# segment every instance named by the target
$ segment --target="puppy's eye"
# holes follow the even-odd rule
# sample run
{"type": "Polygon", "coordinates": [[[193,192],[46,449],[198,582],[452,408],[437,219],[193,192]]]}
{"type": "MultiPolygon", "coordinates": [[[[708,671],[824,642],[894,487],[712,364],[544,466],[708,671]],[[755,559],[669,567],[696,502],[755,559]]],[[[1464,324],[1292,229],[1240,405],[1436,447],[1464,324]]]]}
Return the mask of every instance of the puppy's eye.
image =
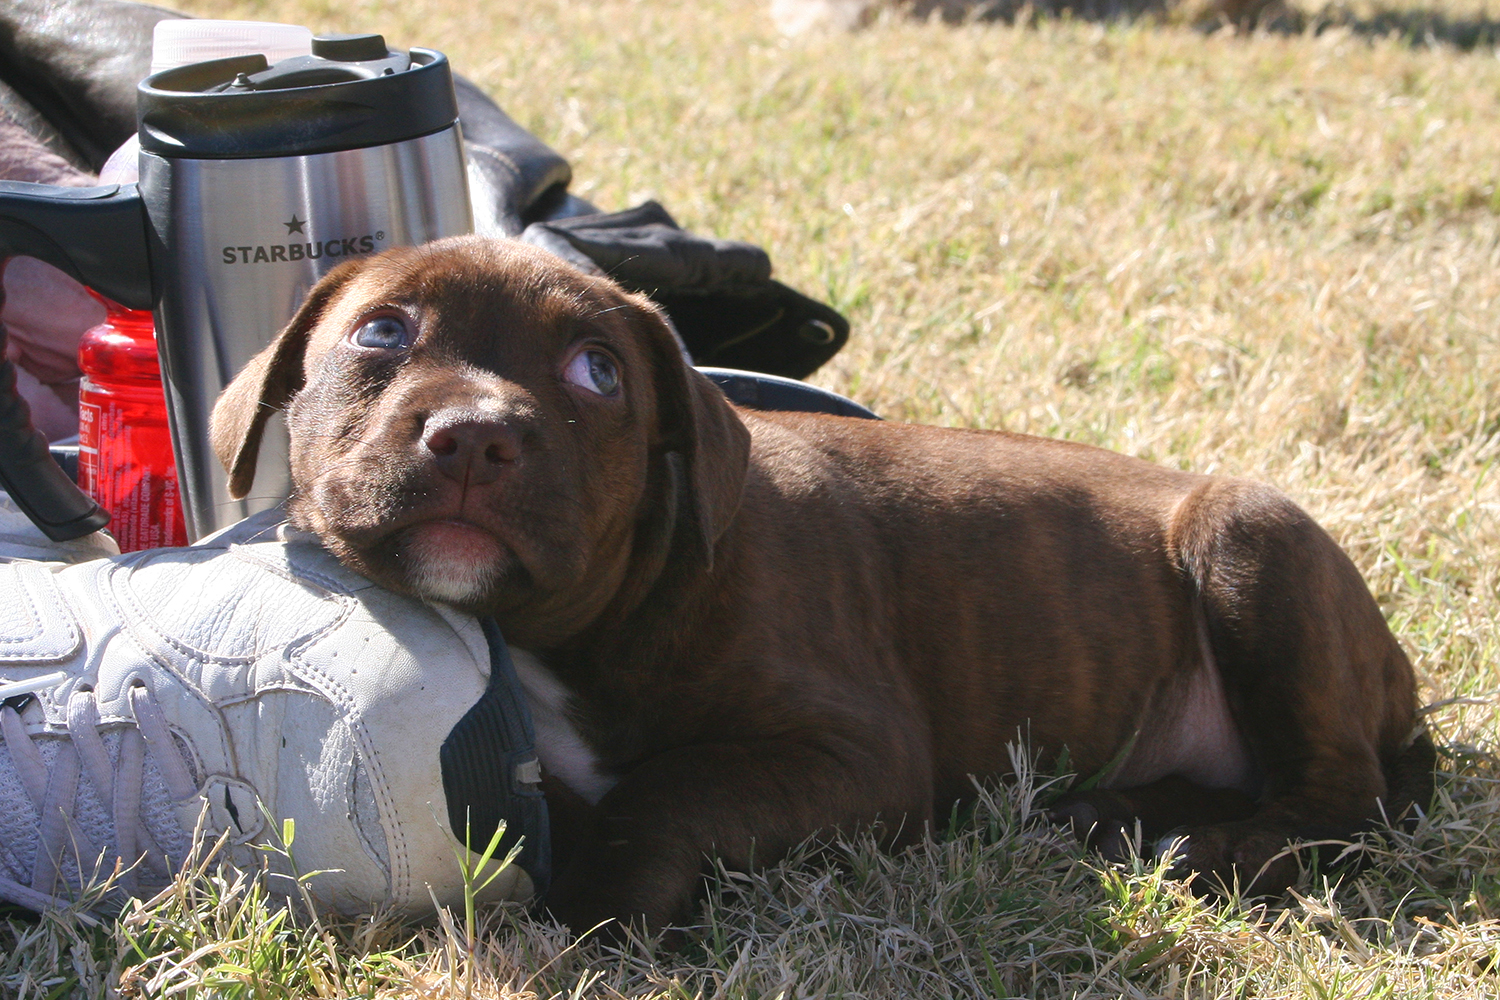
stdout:
{"type": "Polygon", "coordinates": [[[355,344],[362,347],[385,350],[396,350],[410,347],[412,340],[411,332],[408,322],[401,316],[390,314],[383,314],[369,319],[354,331],[352,338],[355,344]]]}
{"type": "Polygon", "coordinates": [[[603,352],[595,350],[585,350],[578,353],[569,363],[564,373],[565,380],[603,396],[613,396],[619,391],[619,375],[617,366],[613,358],[603,352]]]}

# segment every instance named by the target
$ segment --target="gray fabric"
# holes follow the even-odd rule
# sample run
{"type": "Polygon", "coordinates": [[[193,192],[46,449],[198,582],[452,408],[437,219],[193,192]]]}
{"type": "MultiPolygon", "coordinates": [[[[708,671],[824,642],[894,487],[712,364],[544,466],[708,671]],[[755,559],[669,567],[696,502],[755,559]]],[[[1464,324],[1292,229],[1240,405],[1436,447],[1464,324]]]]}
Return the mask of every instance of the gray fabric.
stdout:
{"type": "Polygon", "coordinates": [[[150,70],[152,28],[158,20],[186,16],[157,6],[109,0],[6,0],[0,7],[0,77],[55,129],[83,161],[77,165],[97,172],[111,153],[136,130],[135,84],[150,70]]]}
{"type": "MultiPolygon", "coordinates": [[[[39,112],[10,86],[0,80],[0,122],[4,122],[12,128],[19,128],[27,134],[31,142],[40,144],[48,153],[63,162],[71,169],[80,173],[89,173],[89,168],[83,157],[61,133],[39,112]]],[[[0,140],[7,147],[13,145],[8,137],[0,140]]]]}
{"type": "Polygon", "coordinates": [[[64,186],[86,187],[98,182],[92,174],[73,166],[72,162],[49,146],[6,112],[0,110],[0,179],[64,186]]]}

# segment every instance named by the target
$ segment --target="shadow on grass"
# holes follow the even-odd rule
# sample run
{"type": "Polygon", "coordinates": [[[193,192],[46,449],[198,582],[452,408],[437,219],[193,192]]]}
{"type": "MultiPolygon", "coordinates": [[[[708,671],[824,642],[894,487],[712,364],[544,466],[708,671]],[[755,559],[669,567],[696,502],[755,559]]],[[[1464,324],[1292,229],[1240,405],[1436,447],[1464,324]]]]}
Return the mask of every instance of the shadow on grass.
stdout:
{"type": "Polygon", "coordinates": [[[1361,36],[1376,38],[1396,37],[1415,45],[1448,45],[1464,50],[1500,45],[1500,20],[1486,16],[1467,18],[1450,17],[1436,10],[1382,10],[1378,8],[1370,14],[1358,17],[1342,11],[1327,11],[1312,17],[1302,15],[1305,23],[1294,30],[1321,31],[1331,27],[1344,27],[1361,36]]]}
{"type": "Polygon", "coordinates": [[[1283,34],[1318,34],[1338,27],[1363,38],[1397,38],[1414,45],[1448,45],[1464,51],[1500,44],[1500,19],[1485,14],[1469,17],[1453,16],[1435,9],[1397,9],[1378,6],[1357,12],[1344,6],[1329,6],[1313,14],[1297,10],[1275,0],[1188,0],[1184,3],[1171,0],[919,0],[898,4],[916,18],[937,18],[950,23],[997,21],[1026,23],[1041,18],[1067,18],[1103,23],[1141,20],[1188,23],[1208,31],[1225,26],[1283,34]]]}

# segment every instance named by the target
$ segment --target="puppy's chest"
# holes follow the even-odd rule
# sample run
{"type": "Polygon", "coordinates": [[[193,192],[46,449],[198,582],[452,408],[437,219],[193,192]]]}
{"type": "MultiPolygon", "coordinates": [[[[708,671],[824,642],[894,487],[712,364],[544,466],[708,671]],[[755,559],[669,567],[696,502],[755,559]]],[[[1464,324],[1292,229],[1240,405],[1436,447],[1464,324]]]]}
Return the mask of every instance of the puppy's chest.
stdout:
{"type": "Polygon", "coordinates": [[[528,651],[512,647],[511,654],[518,679],[525,694],[535,730],[536,750],[544,771],[561,781],[591,804],[596,804],[618,782],[618,773],[605,765],[604,756],[596,746],[588,740],[575,720],[577,710],[575,693],[535,655],[528,651]]]}

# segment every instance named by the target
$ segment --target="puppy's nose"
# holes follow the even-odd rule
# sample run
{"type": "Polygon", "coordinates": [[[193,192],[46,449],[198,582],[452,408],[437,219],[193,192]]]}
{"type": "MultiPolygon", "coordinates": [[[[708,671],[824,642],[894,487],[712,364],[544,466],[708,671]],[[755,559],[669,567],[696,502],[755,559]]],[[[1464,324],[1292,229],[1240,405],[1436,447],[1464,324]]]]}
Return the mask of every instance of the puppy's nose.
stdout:
{"type": "Polygon", "coordinates": [[[460,483],[481,484],[493,482],[521,455],[521,441],[519,432],[505,421],[497,419],[471,418],[450,419],[439,414],[428,420],[424,428],[424,444],[438,468],[444,476],[460,483]]]}

